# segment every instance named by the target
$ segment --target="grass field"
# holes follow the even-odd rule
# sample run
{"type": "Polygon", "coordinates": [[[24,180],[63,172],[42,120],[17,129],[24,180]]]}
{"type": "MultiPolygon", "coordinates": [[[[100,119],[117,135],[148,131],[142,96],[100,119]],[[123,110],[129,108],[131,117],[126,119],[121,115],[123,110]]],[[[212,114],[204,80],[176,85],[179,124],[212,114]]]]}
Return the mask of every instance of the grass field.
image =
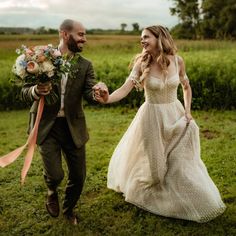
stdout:
{"type": "MultiPolygon", "coordinates": [[[[46,213],[45,205],[46,188],[43,181],[41,160],[37,151],[27,178],[25,186],[20,187],[20,173],[23,163],[23,155],[13,164],[0,170],[0,236],[11,236],[46,235],[50,236],[119,235],[124,236],[128,235],[185,236],[232,236],[236,235],[236,131],[236,110],[228,111],[193,111],[193,115],[200,128],[201,142],[201,156],[208,169],[210,175],[219,189],[227,208],[223,215],[208,223],[202,224],[181,220],[167,218],[151,214],[125,202],[123,196],[106,188],[106,182],[107,168],[112,152],[133,118],[137,110],[125,107],[109,108],[86,106],[85,110],[90,136],[90,140],[87,145],[87,177],[84,190],[78,205],[77,211],[80,216],[80,224],[76,227],[71,227],[64,222],[61,215],[57,220],[52,218],[46,213]]],[[[88,42],[84,50],[83,55],[92,61],[95,69],[98,80],[106,79],[110,85],[115,87],[125,79],[128,74],[128,65],[133,56],[141,50],[139,44],[139,36],[88,35],[88,42]]],[[[236,42],[226,41],[196,41],[176,40],[180,55],[184,57],[192,78],[198,78],[200,73],[203,80],[205,75],[214,76],[226,83],[236,84],[236,42]]],[[[0,83],[7,83],[11,73],[11,67],[16,57],[15,50],[23,44],[28,46],[51,43],[56,46],[58,42],[57,35],[0,35],[0,83]]],[[[6,111],[0,112],[0,155],[3,155],[25,143],[27,136],[28,110],[20,111],[6,111]]],[[[60,198],[62,201],[66,181],[66,176],[59,190],[60,198]]],[[[0,96],[4,97],[7,87],[3,87],[0,96]]]]}
{"type": "MultiPolygon", "coordinates": [[[[113,151],[122,135],[135,115],[136,110],[124,108],[96,108],[86,107],[85,111],[90,135],[90,140],[87,146],[87,177],[84,190],[78,205],[77,211],[80,216],[80,224],[75,227],[67,225],[60,216],[56,219],[51,218],[44,207],[46,190],[42,175],[42,164],[37,151],[27,178],[26,183],[21,189],[19,181],[23,160],[23,156],[14,163],[6,168],[0,170],[0,235],[4,236],[13,235],[69,235],[126,235],[197,236],[231,236],[236,235],[236,160],[235,156],[236,150],[235,142],[236,138],[236,111],[226,111],[222,112],[216,111],[207,112],[199,111],[192,112],[201,130],[201,148],[202,158],[206,165],[210,175],[220,191],[223,199],[228,208],[223,215],[208,223],[200,224],[188,221],[173,219],[154,215],[125,202],[123,196],[106,188],[106,177],[108,164],[113,151]]],[[[0,156],[21,145],[26,141],[26,134],[28,115],[28,110],[22,111],[0,112],[0,156]]],[[[59,190],[60,197],[62,201],[65,182],[64,180],[59,190]]]]}

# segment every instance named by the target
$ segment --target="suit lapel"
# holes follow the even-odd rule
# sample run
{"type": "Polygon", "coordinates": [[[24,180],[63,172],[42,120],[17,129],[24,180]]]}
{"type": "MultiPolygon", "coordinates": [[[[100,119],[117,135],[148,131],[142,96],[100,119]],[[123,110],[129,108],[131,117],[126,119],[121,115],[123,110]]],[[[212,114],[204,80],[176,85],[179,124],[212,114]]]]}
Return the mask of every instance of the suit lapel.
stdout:
{"type": "Polygon", "coordinates": [[[79,56],[76,63],[73,65],[72,66],[71,71],[71,75],[69,72],[68,77],[66,87],[65,97],[68,94],[70,89],[73,85],[74,80],[76,80],[80,79],[81,73],[80,73],[82,69],[81,65],[82,63],[82,58],[79,54],[79,56]]]}

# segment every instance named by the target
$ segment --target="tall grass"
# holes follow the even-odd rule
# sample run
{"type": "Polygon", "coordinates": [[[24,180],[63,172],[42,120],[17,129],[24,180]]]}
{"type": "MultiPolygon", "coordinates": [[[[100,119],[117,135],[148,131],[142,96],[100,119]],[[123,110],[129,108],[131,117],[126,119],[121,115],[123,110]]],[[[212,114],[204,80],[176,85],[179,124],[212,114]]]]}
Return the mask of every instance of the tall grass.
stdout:
{"type": "MultiPolygon", "coordinates": [[[[176,43],[179,49],[179,54],[184,58],[188,75],[190,79],[193,91],[193,109],[209,109],[213,108],[222,109],[235,109],[236,105],[236,42],[230,41],[217,41],[213,40],[197,41],[177,40],[176,43]]],[[[129,74],[129,64],[133,57],[141,51],[140,42],[140,36],[116,35],[87,35],[88,42],[82,54],[93,62],[97,80],[101,80],[107,83],[108,87],[112,91],[122,84],[129,74]]],[[[15,35],[13,36],[1,35],[0,40],[0,110],[21,108],[25,106],[16,97],[17,89],[12,87],[9,83],[9,79],[12,75],[11,70],[12,65],[16,57],[15,49],[20,47],[23,44],[28,45],[47,44],[51,43],[56,46],[58,42],[57,35],[15,35]]],[[[142,94],[134,91],[129,97],[123,100],[121,104],[133,107],[139,106],[144,99],[142,94]]]]}
{"type": "MultiPolygon", "coordinates": [[[[179,53],[185,60],[187,70],[191,83],[193,91],[193,109],[235,109],[236,105],[236,42],[226,41],[197,41],[177,40],[176,42],[179,49],[179,53]]],[[[87,35],[88,42],[82,54],[93,62],[97,80],[101,80],[107,83],[108,87],[112,91],[122,84],[128,76],[129,72],[128,66],[133,57],[141,51],[140,42],[140,36],[114,35],[87,35]]],[[[57,35],[22,35],[10,36],[2,35],[0,38],[0,110],[21,108],[25,105],[16,99],[17,89],[10,85],[8,80],[12,75],[10,71],[16,57],[15,49],[20,47],[22,44],[29,45],[47,44],[51,43],[56,46],[58,42],[57,35]]],[[[140,105],[143,100],[143,94],[132,92],[130,96],[123,100],[121,104],[127,106],[135,107],[140,105]]]]}

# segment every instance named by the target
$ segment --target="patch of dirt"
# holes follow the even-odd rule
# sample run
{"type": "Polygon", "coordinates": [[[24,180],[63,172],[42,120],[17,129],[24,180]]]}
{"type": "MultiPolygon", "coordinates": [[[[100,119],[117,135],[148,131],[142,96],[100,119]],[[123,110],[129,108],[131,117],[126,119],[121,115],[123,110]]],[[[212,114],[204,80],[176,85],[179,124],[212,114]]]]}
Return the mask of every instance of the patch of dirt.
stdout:
{"type": "Polygon", "coordinates": [[[206,130],[202,130],[201,132],[203,136],[207,139],[213,139],[219,137],[219,132],[215,131],[212,131],[208,129],[204,129],[206,130]]]}

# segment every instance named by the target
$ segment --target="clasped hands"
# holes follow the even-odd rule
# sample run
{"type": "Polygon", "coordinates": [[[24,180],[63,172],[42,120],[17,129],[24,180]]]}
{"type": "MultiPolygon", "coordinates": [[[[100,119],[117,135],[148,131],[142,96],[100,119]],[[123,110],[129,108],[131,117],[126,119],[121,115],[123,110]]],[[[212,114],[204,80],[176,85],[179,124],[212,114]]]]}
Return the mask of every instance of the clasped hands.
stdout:
{"type": "Polygon", "coordinates": [[[97,84],[93,86],[93,96],[94,100],[99,102],[103,104],[105,104],[108,100],[109,96],[109,92],[107,87],[105,83],[101,82],[97,83],[97,84]]]}

